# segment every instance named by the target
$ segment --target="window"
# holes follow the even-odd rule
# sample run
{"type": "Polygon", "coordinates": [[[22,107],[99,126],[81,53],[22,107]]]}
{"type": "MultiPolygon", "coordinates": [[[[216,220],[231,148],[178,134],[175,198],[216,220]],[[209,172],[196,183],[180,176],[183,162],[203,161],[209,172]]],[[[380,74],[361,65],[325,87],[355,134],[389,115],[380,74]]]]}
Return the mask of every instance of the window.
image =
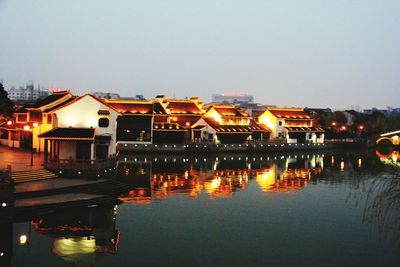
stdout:
{"type": "Polygon", "coordinates": [[[278,125],[281,126],[282,126],[282,121],[278,121],[278,125]]]}
{"type": "Polygon", "coordinates": [[[47,123],[50,124],[52,123],[52,115],[51,114],[47,114],[47,123]]]}
{"type": "Polygon", "coordinates": [[[18,114],[17,117],[17,121],[20,122],[27,122],[28,120],[27,114],[18,114]]]}
{"type": "Polygon", "coordinates": [[[105,128],[109,126],[109,119],[107,118],[99,118],[98,122],[98,126],[101,127],[105,128]]]}

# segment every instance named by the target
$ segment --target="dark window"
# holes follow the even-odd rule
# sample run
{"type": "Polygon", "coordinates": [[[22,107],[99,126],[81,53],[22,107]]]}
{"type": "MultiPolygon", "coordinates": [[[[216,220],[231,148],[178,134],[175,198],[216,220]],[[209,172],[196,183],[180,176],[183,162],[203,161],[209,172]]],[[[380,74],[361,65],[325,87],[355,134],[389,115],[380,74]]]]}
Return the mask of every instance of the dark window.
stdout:
{"type": "Polygon", "coordinates": [[[107,118],[100,118],[98,122],[99,127],[108,127],[109,125],[109,119],[107,118]]]}
{"type": "Polygon", "coordinates": [[[50,124],[52,123],[52,116],[53,115],[49,114],[47,116],[47,123],[50,124]]]}
{"type": "Polygon", "coordinates": [[[194,138],[200,139],[201,137],[201,131],[194,131],[194,138]]]}
{"type": "Polygon", "coordinates": [[[27,114],[18,114],[17,116],[19,117],[17,117],[19,122],[25,122],[29,119],[27,119],[27,114]]]}
{"type": "Polygon", "coordinates": [[[0,130],[0,139],[8,139],[8,130],[0,130]]]}
{"type": "Polygon", "coordinates": [[[282,121],[278,121],[278,125],[281,126],[282,126],[282,121]]]}

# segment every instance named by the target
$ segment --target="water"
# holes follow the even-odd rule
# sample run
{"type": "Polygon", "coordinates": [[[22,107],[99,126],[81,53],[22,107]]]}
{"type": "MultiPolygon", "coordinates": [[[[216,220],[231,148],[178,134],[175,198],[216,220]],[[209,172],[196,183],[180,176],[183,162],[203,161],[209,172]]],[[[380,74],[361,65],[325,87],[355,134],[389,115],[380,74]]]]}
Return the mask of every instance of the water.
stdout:
{"type": "Polygon", "coordinates": [[[36,217],[32,216],[30,223],[24,222],[5,223],[1,228],[3,255],[3,266],[245,266],[398,266],[400,261],[399,226],[400,191],[399,162],[398,151],[393,151],[333,152],[305,154],[247,155],[222,155],[189,157],[159,156],[155,157],[128,155],[121,157],[116,178],[132,185],[132,191],[120,198],[125,202],[117,207],[109,207],[36,217]]]}

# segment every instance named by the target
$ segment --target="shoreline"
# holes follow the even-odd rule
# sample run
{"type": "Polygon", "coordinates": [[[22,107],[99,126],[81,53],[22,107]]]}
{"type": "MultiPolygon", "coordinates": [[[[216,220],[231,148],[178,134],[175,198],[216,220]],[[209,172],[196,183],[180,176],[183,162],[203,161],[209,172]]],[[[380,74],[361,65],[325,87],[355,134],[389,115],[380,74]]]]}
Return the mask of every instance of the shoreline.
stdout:
{"type": "Polygon", "coordinates": [[[175,154],[173,153],[181,154],[210,153],[215,154],[227,152],[234,153],[257,153],[280,152],[305,151],[341,149],[361,149],[374,147],[368,144],[356,142],[328,142],[319,144],[311,143],[297,143],[293,144],[283,143],[276,144],[270,143],[235,144],[218,144],[220,145],[212,144],[117,144],[118,153],[128,154],[132,153],[145,154],[154,154],[158,153],[175,154]]]}

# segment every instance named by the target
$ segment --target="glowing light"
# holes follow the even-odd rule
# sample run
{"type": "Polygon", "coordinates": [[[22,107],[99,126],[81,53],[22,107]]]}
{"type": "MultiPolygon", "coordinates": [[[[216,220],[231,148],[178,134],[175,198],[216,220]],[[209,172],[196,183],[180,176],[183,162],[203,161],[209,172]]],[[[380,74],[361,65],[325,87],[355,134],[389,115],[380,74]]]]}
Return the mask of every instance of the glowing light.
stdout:
{"type": "Polygon", "coordinates": [[[271,169],[268,170],[264,172],[256,174],[256,181],[259,186],[261,190],[261,191],[266,192],[270,191],[271,187],[275,184],[275,171],[271,169]]]}
{"type": "Polygon", "coordinates": [[[38,127],[39,124],[36,122],[34,122],[33,125],[33,127],[38,127]]]}
{"type": "Polygon", "coordinates": [[[346,130],[346,126],[342,126],[341,128],[342,130],[346,130]]]}
{"type": "Polygon", "coordinates": [[[26,244],[28,239],[26,235],[21,235],[19,239],[19,243],[22,245],[26,244]]]}
{"type": "Polygon", "coordinates": [[[78,255],[90,255],[95,253],[96,246],[96,242],[95,238],[91,237],[88,238],[84,237],[75,237],[73,238],[59,238],[54,240],[53,247],[53,251],[56,255],[61,256],[65,259],[69,260],[73,259],[78,255]]]}
{"type": "Polygon", "coordinates": [[[361,168],[362,166],[362,160],[360,157],[358,160],[358,167],[361,168]]]}
{"type": "Polygon", "coordinates": [[[2,207],[6,207],[7,205],[7,203],[3,202],[2,205],[2,207]]]}
{"type": "Polygon", "coordinates": [[[343,171],[345,167],[345,165],[344,161],[341,161],[340,164],[340,170],[343,171]]]}
{"type": "Polygon", "coordinates": [[[210,194],[214,192],[215,192],[215,190],[219,188],[221,181],[222,180],[218,177],[216,178],[215,178],[211,181],[206,183],[205,186],[206,191],[210,194]]]}
{"type": "Polygon", "coordinates": [[[275,128],[275,126],[272,121],[269,117],[265,116],[266,117],[261,117],[259,118],[259,122],[265,125],[270,129],[271,129],[271,130],[275,128]]]}
{"type": "Polygon", "coordinates": [[[28,125],[26,125],[22,128],[26,131],[30,130],[30,126],[28,125]]]}
{"type": "Polygon", "coordinates": [[[7,121],[7,125],[12,125],[12,121],[7,121]]]}

